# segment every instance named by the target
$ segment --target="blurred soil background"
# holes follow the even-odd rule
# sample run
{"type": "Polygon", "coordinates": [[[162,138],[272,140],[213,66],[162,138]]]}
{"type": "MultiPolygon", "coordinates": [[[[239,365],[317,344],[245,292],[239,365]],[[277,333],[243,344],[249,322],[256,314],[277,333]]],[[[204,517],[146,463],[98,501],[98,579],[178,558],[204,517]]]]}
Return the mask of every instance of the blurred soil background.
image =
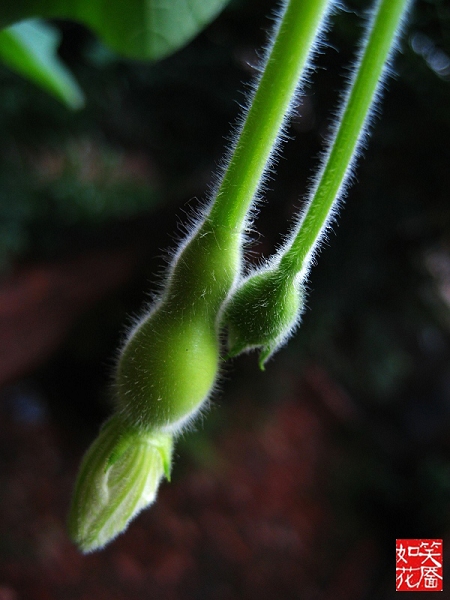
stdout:
{"type": "MultiPolygon", "coordinates": [[[[83,26],[57,21],[63,36],[59,53],[74,72],[87,96],[86,108],[74,114],[3,67],[0,71],[0,600],[260,599],[389,600],[395,596],[395,538],[443,538],[446,547],[450,526],[450,9],[444,0],[417,0],[372,138],[336,226],[312,271],[306,311],[298,335],[259,373],[255,355],[244,356],[225,366],[221,392],[216,395],[209,413],[177,444],[172,483],[163,483],[157,503],[103,552],[82,557],[66,536],[65,521],[75,476],[82,455],[110,410],[109,386],[115,353],[127,322],[158,289],[166,248],[174,247],[189,213],[203,200],[242,100],[243,84],[251,79],[273,5],[269,0],[235,0],[210,27],[184,49],[156,64],[123,60],[106,49],[83,26]]],[[[306,190],[361,29],[361,10],[367,3],[353,1],[333,19],[334,26],[303,101],[298,106],[278,168],[256,222],[249,262],[273,252],[306,190]]],[[[450,585],[448,562],[444,572],[444,589],[450,585]]]]}

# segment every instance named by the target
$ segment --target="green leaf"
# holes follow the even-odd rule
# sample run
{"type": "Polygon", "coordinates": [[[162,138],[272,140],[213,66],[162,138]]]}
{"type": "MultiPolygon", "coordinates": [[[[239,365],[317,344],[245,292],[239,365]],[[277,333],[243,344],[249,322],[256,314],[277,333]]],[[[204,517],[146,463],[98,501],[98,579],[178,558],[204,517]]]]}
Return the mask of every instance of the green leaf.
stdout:
{"type": "Polygon", "coordinates": [[[83,94],[76,81],[70,72],[58,58],[57,51],[60,39],[60,34],[55,28],[43,22],[36,20],[27,20],[12,26],[0,32],[0,59],[10,68],[43,88],[71,108],[78,109],[84,105],[84,99],[83,94]]]}
{"type": "Polygon", "coordinates": [[[29,17],[65,18],[79,21],[90,27],[108,45],[118,53],[131,58],[146,59],[159,59],[175,51],[187,43],[215,17],[230,0],[129,0],[125,2],[121,0],[17,0],[2,7],[0,19],[0,28],[29,17]]]}

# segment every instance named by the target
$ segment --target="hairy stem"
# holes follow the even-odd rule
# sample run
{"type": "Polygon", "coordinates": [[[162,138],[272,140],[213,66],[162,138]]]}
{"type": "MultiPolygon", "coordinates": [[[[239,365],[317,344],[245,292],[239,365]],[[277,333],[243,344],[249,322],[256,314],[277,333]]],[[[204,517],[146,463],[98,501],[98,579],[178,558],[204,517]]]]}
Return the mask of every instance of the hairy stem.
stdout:
{"type": "Polygon", "coordinates": [[[313,48],[331,0],[289,0],[278,24],[278,28],[265,65],[243,125],[220,184],[208,218],[215,224],[235,229],[242,230],[248,210],[259,187],[268,163],[276,145],[288,110],[313,48]]]}
{"type": "Polygon", "coordinates": [[[308,269],[311,257],[332,212],[334,204],[340,195],[355,157],[369,115],[378,91],[385,66],[395,41],[402,18],[410,0],[379,0],[376,6],[368,29],[367,38],[346,99],[339,123],[310,201],[293,237],[290,247],[284,252],[280,262],[280,269],[287,274],[299,273],[308,269]]]}

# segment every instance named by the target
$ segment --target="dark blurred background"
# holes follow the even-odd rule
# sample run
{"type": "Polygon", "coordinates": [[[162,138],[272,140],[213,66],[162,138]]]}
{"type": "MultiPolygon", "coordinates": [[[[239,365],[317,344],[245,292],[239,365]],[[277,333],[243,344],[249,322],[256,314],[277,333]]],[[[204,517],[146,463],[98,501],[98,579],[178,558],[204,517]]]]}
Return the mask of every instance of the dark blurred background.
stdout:
{"type": "MultiPolygon", "coordinates": [[[[56,22],[63,35],[59,52],[86,93],[86,108],[75,114],[5,68],[0,68],[0,600],[267,599],[389,599],[395,596],[395,538],[449,538],[450,514],[450,5],[445,0],[416,0],[374,132],[338,220],[311,273],[307,307],[299,332],[260,373],[255,355],[242,356],[225,367],[222,385],[208,414],[177,444],[172,483],[163,483],[157,503],[133,522],[128,531],[104,551],[83,558],[67,538],[64,523],[80,458],[110,410],[109,387],[115,352],[127,324],[158,286],[166,249],[174,246],[187,216],[205,195],[258,57],[275,3],[270,0],[233,0],[219,18],[183,50],[155,64],[124,60],[112,53],[79,24],[56,22]]],[[[361,32],[361,13],[368,3],[352,0],[334,18],[329,40],[289,130],[289,140],[262,205],[248,259],[269,256],[281,240],[304,195],[361,32]]]]}

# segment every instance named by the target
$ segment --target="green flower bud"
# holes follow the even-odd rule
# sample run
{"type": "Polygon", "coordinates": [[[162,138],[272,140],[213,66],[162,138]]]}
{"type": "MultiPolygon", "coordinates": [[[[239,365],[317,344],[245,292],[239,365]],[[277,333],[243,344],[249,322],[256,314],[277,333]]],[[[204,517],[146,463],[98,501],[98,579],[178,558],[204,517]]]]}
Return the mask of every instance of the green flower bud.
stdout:
{"type": "Polygon", "coordinates": [[[228,342],[229,352],[228,356],[233,357],[245,351],[255,348],[261,348],[259,363],[260,368],[264,371],[264,364],[269,358],[287,339],[293,331],[300,318],[303,306],[303,289],[298,278],[287,277],[274,268],[256,273],[247,278],[234,293],[224,309],[223,323],[228,329],[228,342]]]}
{"type": "Polygon", "coordinates": [[[86,553],[101,548],[125,529],[130,521],[144,508],[151,504],[155,499],[160,481],[163,475],[169,480],[172,448],[172,435],[159,433],[143,432],[126,426],[118,415],[114,415],[103,427],[83,459],[76,484],[69,517],[69,533],[74,542],[86,553]]]}
{"type": "Polygon", "coordinates": [[[138,428],[177,432],[196,415],[214,387],[218,371],[220,346],[218,333],[217,318],[221,306],[239,271],[241,254],[239,233],[223,228],[215,232],[206,221],[174,258],[174,264],[169,274],[165,290],[159,302],[131,333],[119,357],[116,375],[116,406],[123,419],[138,428]]]}
{"type": "Polygon", "coordinates": [[[214,322],[208,317],[201,314],[170,310],[163,302],[133,333],[120,358],[116,375],[117,409],[129,423],[146,428],[163,429],[169,431],[175,431],[182,427],[183,423],[193,417],[209,394],[214,385],[219,366],[219,344],[214,322]]]}

